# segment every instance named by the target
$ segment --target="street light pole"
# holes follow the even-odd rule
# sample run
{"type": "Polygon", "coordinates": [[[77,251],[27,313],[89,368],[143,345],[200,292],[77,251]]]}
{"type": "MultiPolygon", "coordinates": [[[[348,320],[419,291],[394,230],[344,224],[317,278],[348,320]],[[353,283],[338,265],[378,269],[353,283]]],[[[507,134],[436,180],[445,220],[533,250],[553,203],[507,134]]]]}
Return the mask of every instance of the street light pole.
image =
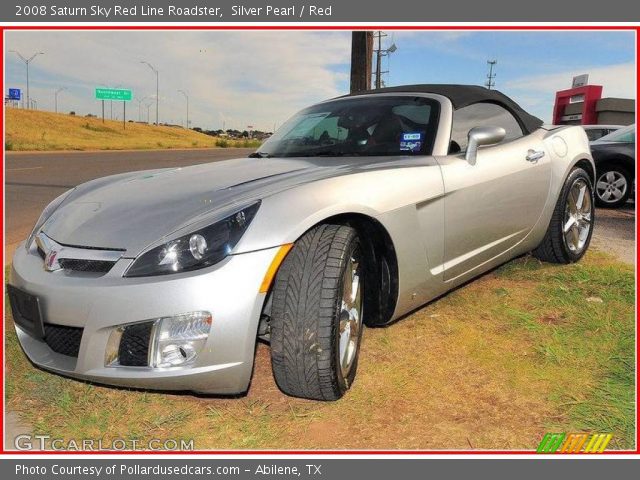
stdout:
{"type": "Polygon", "coordinates": [[[151,123],[150,122],[150,108],[153,103],[154,102],[150,102],[145,105],[147,108],[147,124],[151,123]]]}
{"type": "Polygon", "coordinates": [[[68,89],[65,87],[61,87],[55,91],[54,97],[55,99],[55,113],[58,113],[58,99],[57,101],[58,95],[59,93],[68,89]]]}
{"type": "Polygon", "coordinates": [[[141,97],[143,98],[136,99],[136,101],[138,104],[139,109],[138,110],[139,115],[138,116],[138,122],[141,122],[142,116],[142,102],[147,98],[145,97],[141,97]]]}
{"type": "Polygon", "coordinates": [[[158,71],[153,65],[146,61],[141,61],[141,63],[148,65],[151,70],[155,73],[156,77],[156,125],[159,125],[159,73],[158,71]]]}
{"type": "Polygon", "coordinates": [[[26,67],[26,82],[27,90],[26,94],[27,104],[27,108],[30,108],[29,95],[29,64],[39,55],[43,55],[45,52],[38,52],[34,54],[30,57],[28,59],[15,50],[10,50],[10,52],[14,53],[25,63],[26,67]]]}
{"type": "Polygon", "coordinates": [[[189,98],[187,94],[182,90],[178,90],[179,94],[180,93],[185,97],[186,101],[186,126],[188,130],[189,128],[189,98]]]}

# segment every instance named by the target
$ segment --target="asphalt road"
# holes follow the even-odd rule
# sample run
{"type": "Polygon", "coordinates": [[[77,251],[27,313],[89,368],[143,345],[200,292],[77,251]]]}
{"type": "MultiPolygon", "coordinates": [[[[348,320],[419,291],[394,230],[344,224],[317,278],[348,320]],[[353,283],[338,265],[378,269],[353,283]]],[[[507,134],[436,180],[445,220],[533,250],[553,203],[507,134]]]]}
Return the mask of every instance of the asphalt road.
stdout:
{"type": "Polygon", "coordinates": [[[9,263],[15,247],[28,236],[43,208],[53,199],[65,191],[89,180],[118,173],[159,168],[184,166],[247,156],[255,149],[234,148],[226,149],[220,149],[89,152],[31,153],[19,153],[7,152],[5,166],[5,264],[9,263]]]}
{"type": "MultiPolygon", "coordinates": [[[[9,262],[17,244],[26,238],[43,208],[54,198],[66,190],[91,179],[118,173],[156,168],[183,166],[246,156],[253,149],[210,149],[206,150],[181,150],[110,152],[17,153],[10,152],[6,153],[6,215],[5,264],[9,262]]],[[[611,253],[627,263],[635,263],[635,239],[634,231],[635,215],[635,205],[629,202],[624,208],[617,210],[597,210],[593,244],[598,249],[611,253]]]]}

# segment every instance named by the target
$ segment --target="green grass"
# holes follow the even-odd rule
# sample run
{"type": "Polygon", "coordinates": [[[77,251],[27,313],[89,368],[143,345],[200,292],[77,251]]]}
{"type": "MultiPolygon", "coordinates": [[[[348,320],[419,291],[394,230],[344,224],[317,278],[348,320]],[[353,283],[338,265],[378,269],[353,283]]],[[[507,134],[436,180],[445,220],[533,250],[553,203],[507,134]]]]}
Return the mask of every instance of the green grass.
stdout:
{"type": "MultiPolygon", "coordinates": [[[[525,328],[536,340],[535,350],[540,360],[541,373],[552,379],[565,376],[564,371],[580,373],[574,386],[560,383],[550,392],[550,399],[560,407],[567,418],[560,422],[551,422],[548,428],[567,429],[574,431],[614,432],[613,448],[634,448],[634,378],[635,366],[634,313],[632,307],[635,297],[633,268],[616,263],[608,264],[601,259],[596,265],[587,262],[565,267],[549,268],[541,272],[538,268],[538,278],[543,280],[536,288],[536,294],[526,304],[527,309],[505,312],[512,320],[515,329],[525,328]],[[590,371],[586,379],[579,379],[585,371],[590,371]],[[545,312],[541,322],[538,312],[545,312]]],[[[528,263],[524,261],[519,269],[512,264],[502,268],[497,274],[510,278],[526,278],[534,262],[528,263]]]]}
{"type": "Polygon", "coordinates": [[[470,449],[534,449],[546,431],[614,433],[609,449],[634,449],[634,269],[597,252],[590,252],[580,263],[567,266],[546,265],[530,257],[519,258],[432,303],[387,329],[366,329],[357,380],[345,399],[334,403],[312,402],[283,396],[271,377],[268,347],[259,346],[252,387],[247,397],[233,399],[125,390],[91,385],[43,372],[31,366],[20,349],[7,311],[6,370],[7,409],[16,411],[37,432],[65,438],[139,439],[160,438],[193,439],[196,449],[470,449]]]}

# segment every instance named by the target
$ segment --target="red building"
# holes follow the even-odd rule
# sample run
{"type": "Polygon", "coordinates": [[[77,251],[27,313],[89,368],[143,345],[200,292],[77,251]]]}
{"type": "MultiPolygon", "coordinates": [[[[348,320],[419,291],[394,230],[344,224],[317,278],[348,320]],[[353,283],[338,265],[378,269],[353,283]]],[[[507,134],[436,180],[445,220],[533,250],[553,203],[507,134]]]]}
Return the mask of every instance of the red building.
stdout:
{"type": "Polygon", "coordinates": [[[606,124],[628,125],[634,122],[635,116],[635,104],[634,99],[602,98],[603,87],[599,85],[588,85],[588,75],[581,75],[573,78],[573,88],[556,92],[553,114],[553,124],[559,125],[564,124],[583,125],[606,124]]]}

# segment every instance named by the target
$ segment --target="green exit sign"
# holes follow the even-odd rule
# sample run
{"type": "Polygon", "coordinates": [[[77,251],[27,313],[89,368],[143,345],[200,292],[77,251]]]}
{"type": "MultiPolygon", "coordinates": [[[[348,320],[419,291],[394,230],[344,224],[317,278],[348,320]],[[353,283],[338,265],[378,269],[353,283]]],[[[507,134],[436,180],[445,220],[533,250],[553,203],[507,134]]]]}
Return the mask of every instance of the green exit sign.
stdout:
{"type": "Polygon", "coordinates": [[[132,91],[128,89],[97,88],[95,90],[95,98],[99,100],[109,100],[128,101],[132,101],[132,91]]]}

